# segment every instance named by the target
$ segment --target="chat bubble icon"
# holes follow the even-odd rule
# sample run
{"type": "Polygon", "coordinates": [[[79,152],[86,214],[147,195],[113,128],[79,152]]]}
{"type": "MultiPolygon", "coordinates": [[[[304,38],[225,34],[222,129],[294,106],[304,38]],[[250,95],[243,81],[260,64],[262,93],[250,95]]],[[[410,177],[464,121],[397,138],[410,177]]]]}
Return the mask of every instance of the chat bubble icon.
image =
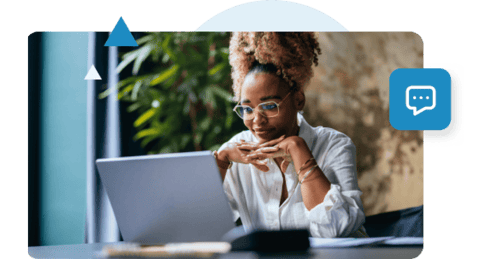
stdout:
{"type": "Polygon", "coordinates": [[[431,86],[413,85],[406,88],[406,106],[408,109],[413,110],[413,115],[415,116],[421,113],[426,110],[431,110],[435,108],[436,104],[436,92],[435,87],[431,86]]]}

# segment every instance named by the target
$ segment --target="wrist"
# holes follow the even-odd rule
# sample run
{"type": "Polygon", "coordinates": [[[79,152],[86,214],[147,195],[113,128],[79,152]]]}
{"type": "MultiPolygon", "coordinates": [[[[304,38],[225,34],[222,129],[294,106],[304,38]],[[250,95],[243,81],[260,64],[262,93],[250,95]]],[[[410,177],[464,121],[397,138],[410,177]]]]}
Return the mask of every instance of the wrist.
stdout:
{"type": "Polygon", "coordinates": [[[301,147],[306,146],[307,148],[307,146],[303,138],[296,136],[289,137],[289,139],[288,144],[286,150],[288,154],[292,156],[295,155],[296,151],[297,153],[301,147]]]}
{"type": "Polygon", "coordinates": [[[225,149],[221,150],[217,150],[216,153],[217,151],[216,155],[217,153],[217,159],[220,159],[218,160],[229,162],[228,156],[227,154],[227,150],[225,149]]]}
{"type": "Polygon", "coordinates": [[[301,176],[302,175],[298,175],[301,177],[298,179],[300,184],[304,184],[303,183],[306,179],[309,176],[314,173],[313,170],[314,170],[318,167],[320,167],[316,164],[307,171],[301,176]]]}
{"type": "Polygon", "coordinates": [[[314,169],[315,166],[317,166],[317,164],[316,160],[309,160],[311,161],[307,161],[297,173],[298,179],[300,182],[309,172],[310,174],[311,169],[314,169]]]}
{"type": "Polygon", "coordinates": [[[225,150],[221,150],[223,151],[214,151],[214,156],[216,160],[218,167],[222,169],[230,169],[232,165],[232,163],[228,158],[227,154],[225,150]]]}

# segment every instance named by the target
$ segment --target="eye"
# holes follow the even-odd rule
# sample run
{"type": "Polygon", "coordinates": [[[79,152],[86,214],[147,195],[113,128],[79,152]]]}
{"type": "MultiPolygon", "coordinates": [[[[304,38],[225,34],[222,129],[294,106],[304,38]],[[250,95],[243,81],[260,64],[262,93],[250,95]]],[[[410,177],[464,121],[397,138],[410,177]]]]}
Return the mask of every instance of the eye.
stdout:
{"type": "Polygon", "coordinates": [[[263,104],[262,107],[263,110],[271,110],[277,108],[277,104],[275,103],[265,103],[267,104],[263,104]]]}
{"type": "Polygon", "coordinates": [[[241,107],[243,111],[243,113],[249,114],[253,113],[253,109],[252,108],[247,106],[242,106],[244,107],[241,107]]]}

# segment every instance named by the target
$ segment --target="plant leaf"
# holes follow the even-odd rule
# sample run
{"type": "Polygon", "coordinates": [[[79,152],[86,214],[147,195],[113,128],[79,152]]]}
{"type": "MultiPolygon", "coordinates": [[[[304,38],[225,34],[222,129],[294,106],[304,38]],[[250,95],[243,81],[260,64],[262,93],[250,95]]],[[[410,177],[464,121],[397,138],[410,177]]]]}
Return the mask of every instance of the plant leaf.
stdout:
{"type": "Polygon", "coordinates": [[[175,54],[173,52],[168,46],[170,42],[173,37],[174,34],[168,34],[163,42],[162,47],[162,48],[164,51],[169,57],[173,62],[176,62],[177,58],[175,54]]]}
{"type": "Polygon", "coordinates": [[[151,81],[149,85],[152,86],[156,85],[164,81],[169,78],[177,72],[179,68],[179,65],[175,64],[170,68],[168,69],[163,72],[157,77],[151,81]]]}
{"type": "Polygon", "coordinates": [[[232,102],[232,100],[233,96],[228,92],[217,85],[215,85],[211,87],[212,91],[218,96],[222,98],[227,101],[232,102]]]}
{"type": "Polygon", "coordinates": [[[101,99],[105,98],[111,94],[111,93],[117,89],[119,89],[124,86],[128,84],[133,82],[136,79],[132,77],[131,77],[118,82],[116,85],[116,87],[107,88],[107,89],[99,94],[99,99],[101,99]]]}
{"type": "Polygon", "coordinates": [[[142,84],[142,80],[138,80],[135,84],[132,91],[131,98],[132,101],[136,101],[137,99],[137,95],[140,88],[142,84]]]}
{"type": "Polygon", "coordinates": [[[140,45],[144,43],[153,39],[154,37],[154,35],[147,35],[145,36],[144,36],[136,40],[137,44],[140,45]]]}
{"type": "Polygon", "coordinates": [[[123,56],[123,59],[117,67],[116,69],[117,73],[119,73],[130,63],[137,58],[138,55],[141,50],[141,48],[138,49],[128,53],[123,56]]]}
{"type": "Polygon", "coordinates": [[[141,138],[149,136],[158,135],[161,133],[157,128],[148,128],[150,129],[145,129],[140,131],[134,136],[134,140],[137,140],[141,138]]]}
{"type": "Polygon", "coordinates": [[[189,143],[191,139],[191,135],[189,134],[185,134],[181,136],[181,140],[180,147],[181,149],[185,148],[188,143],[189,143]]]}
{"type": "Polygon", "coordinates": [[[141,143],[141,146],[144,147],[149,144],[152,140],[156,139],[159,136],[153,135],[155,136],[149,136],[143,139],[141,143]]]}
{"type": "Polygon", "coordinates": [[[137,127],[141,126],[141,125],[147,121],[152,117],[153,117],[156,112],[156,110],[157,109],[153,108],[140,115],[134,123],[134,126],[137,127]]]}
{"type": "Polygon", "coordinates": [[[132,104],[133,105],[128,106],[127,110],[128,112],[132,112],[138,109],[141,105],[140,103],[136,102],[132,104]]]}
{"type": "Polygon", "coordinates": [[[120,99],[129,92],[133,89],[134,85],[135,84],[131,84],[127,86],[124,89],[118,93],[118,99],[120,99]]]}
{"type": "Polygon", "coordinates": [[[214,75],[219,71],[223,69],[226,65],[226,63],[224,62],[218,64],[208,71],[209,76],[210,75],[214,75]]]}
{"type": "Polygon", "coordinates": [[[199,126],[201,130],[206,131],[209,129],[212,121],[212,118],[208,117],[206,117],[200,122],[199,126]]]}
{"type": "Polygon", "coordinates": [[[227,105],[226,112],[227,113],[226,118],[225,125],[226,129],[230,129],[232,125],[233,121],[234,118],[232,112],[233,114],[232,109],[230,109],[229,105],[227,105]]]}
{"type": "Polygon", "coordinates": [[[101,99],[105,98],[110,95],[114,90],[115,92],[115,88],[109,88],[107,89],[98,95],[99,99],[101,99]]]}
{"type": "Polygon", "coordinates": [[[200,97],[203,101],[206,104],[210,104],[212,105],[212,109],[216,109],[217,108],[217,104],[212,89],[214,87],[207,86],[202,92],[200,95],[200,97]]]}
{"type": "Polygon", "coordinates": [[[141,49],[134,63],[132,74],[135,75],[137,74],[144,60],[148,57],[152,50],[154,44],[145,44],[141,49]]]}
{"type": "Polygon", "coordinates": [[[203,136],[203,132],[197,132],[194,138],[194,140],[193,138],[195,144],[198,145],[201,143],[203,136]]]}

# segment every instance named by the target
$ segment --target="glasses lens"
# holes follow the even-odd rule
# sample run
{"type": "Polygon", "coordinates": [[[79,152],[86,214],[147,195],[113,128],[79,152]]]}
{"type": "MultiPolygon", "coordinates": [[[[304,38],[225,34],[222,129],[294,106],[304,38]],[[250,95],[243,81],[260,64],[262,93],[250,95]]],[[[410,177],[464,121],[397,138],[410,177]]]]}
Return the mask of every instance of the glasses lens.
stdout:
{"type": "MultiPolygon", "coordinates": [[[[266,117],[273,117],[277,116],[279,112],[279,108],[277,103],[273,102],[266,102],[258,105],[259,111],[259,113],[266,117]]],[[[247,106],[237,105],[234,110],[238,115],[240,117],[243,119],[250,120],[254,118],[254,109],[248,106],[247,106]]]]}
{"type": "Polygon", "coordinates": [[[268,102],[260,104],[260,107],[263,113],[266,117],[270,117],[277,116],[279,112],[278,105],[274,102],[268,102]]]}
{"type": "Polygon", "coordinates": [[[251,107],[245,106],[236,106],[235,110],[236,112],[239,116],[240,117],[244,119],[244,118],[248,119],[253,113],[253,109],[251,107]]]}

